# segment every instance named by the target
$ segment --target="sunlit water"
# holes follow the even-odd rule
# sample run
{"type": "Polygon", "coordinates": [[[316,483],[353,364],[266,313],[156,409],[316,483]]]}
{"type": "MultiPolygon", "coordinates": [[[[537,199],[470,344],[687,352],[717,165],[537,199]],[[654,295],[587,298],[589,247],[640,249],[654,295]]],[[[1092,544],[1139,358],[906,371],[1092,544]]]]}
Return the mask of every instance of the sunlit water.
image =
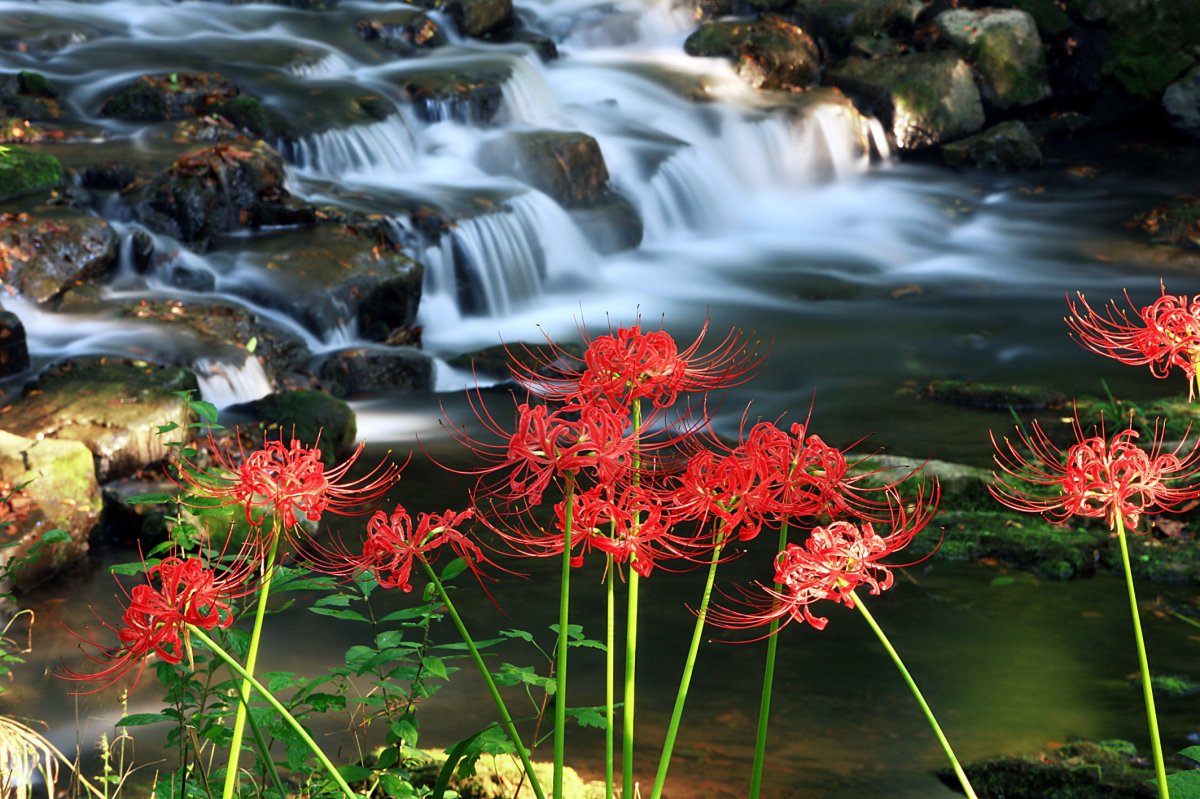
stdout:
{"type": "MultiPolygon", "coordinates": [[[[752,399],[751,417],[812,416],[815,431],[841,445],[871,434],[871,445],[913,457],[987,462],[986,428],[1010,422],[1008,414],[963,410],[914,398],[929,381],[942,378],[1046,384],[1067,394],[1100,392],[1100,381],[1135,399],[1179,389],[1089,355],[1068,340],[1062,321],[1065,295],[1152,297],[1162,275],[1173,293],[1196,292],[1200,282],[1185,266],[1154,265],[1121,223],[1181,189],[1187,169],[1143,169],[1136,153],[1097,150],[1097,172],[1066,173],[1061,162],[1018,176],[962,175],[892,160],[874,125],[828,103],[794,116],[745,88],[723,61],[686,58],[680,46],[693,24],[687,11],[659,5],[561,0],[516,4],[530,28],[554,38],[563,57],[545,65],[525,46],[461,41],[417,59],[399,60],[356,38],[353,22],[393,5],[349,2],[325,12],[165,1],[0,3],[0,28],[29,32],[67,19],[83,33],[61,52],[2,53],[0,67],[41,71],[65,90],[64,105],[95,137],[105,158],[135,163],[177,150],[169,126],[144,128],[95,116],[104,95],[142,73],[217,70],[310,133],[278,145],[289,162],[289,188],[304,198],[387,215],[413,237],[412,254],[430,267],[420,317],[426,349],[442,360],[494,343],[572,338],[582,323],[594,332],[638,319],[690,341],[707,318],[716,342],[733,326],[761,342],[769,359],[757,377],[713,407],[719,429],[732,432],[752,399]],[[584,131],[600,143],[614,188],[632,201],[646,229],[642,246],[615,256],[596,253],[566,210],[514,179],[489,175],[476,162],[480,145],[507,133],[538,128],[584,131]],[[454,104],[416,108],[399,83],[422,70],[507,70],[501,110],[488,124],[471,124],[454,104]],[[404,215],[412,197],[452,214],[478,195],[496,199],[497,211],[466,219],[440,240],[423,240],[404,215]],[[365,122],[350,113],[351,99],[365,93],[382,99],[386,117],[365,122]],[[484,299],[474,308],[458,305],[461,279],[484,299]]],[[[1146,739],[1121,585],[1113,579],[992,586],[995,569],[937,563],[918,568],[874,605],[965,758],[1031,749],[1074,736],[1146,739]]],[[[802,798],[950,796],[929,774],[943,759],[895,671],[858,617],[833,607],[827,631],[785,630],[768,771],[769,796],[802,798]]],[[[742,796],[749,768],[762,648],[719,644],[705,647],[673,774],[671,797],[742,796]]],[[[79,628],[96,612],[112,618],[112,584],[99,570],[27,598],[39,613],[34,648],[14,690],[16,712],[49,720],[59,746],[90,746],[121,712],[111,693],[71,701],[64,683],[38,675],[75,647],[58,620],[79,628]]],[[[257,364],[100,315],[63,318],[5,299],[26,324],[36,364],[82,354],[122,354],[194,365],[207,398],[223,406],[264,394],[273,387],[257,364]]],[[[642,784],[650,778],[673,692],[698,577],[661,575],[647,583],[640,691],[642,784]]],[[[352,329],[320,335],[260,299],[274,284],[252,239],[184,260],[214,276],[216,297],[248,306],[320,353],[355,343],[352,329]]],[[[406,451],[416,436],[439,448],[438,417],[462,412],[459,388],[472,377],[440,363],[436,396],[383,396],[356,401],[361,436],[406,451]]],[[[338,658],[357,632],[295,609],[271,623],[266,668],[294,667],[313,674],[338,658]]],[[[543,631],[554,619],[553,567],[547,564],[526,582],[506,578],[493,587],[506,619],[469,587],[460,593],[472,625],[484,634],[500,625],[543,631]]],[[[464,674],[423,712],[424,743],[448,744],[490,713],[481,690],[464,674]]],[[[1160,673],[1188,673],[1199,645],[1182,625],[1152,614],[1147,619],[1152,663],[1160,673]]],[[[1160,711],[1169,752],[1184,746],[1198,707],[1187,699],[1163,701],[1160,711]]],[[[136,276],[126,267],[109,293],[114,298],[180,296],[160,275],[136,276]]],[[[584,653],[573,662],[573,701],[600,702],[600,658],[584,653]]],[[[599,574],[579,576],[576,616],[599,637],[599,574]]],[[[570,758],[596,776],[600,737],[588,730],[572,737],[570,758]]],[[[425,502],[447,490],[427,476],[404,482],[400,499],[425,502]]],[[[123,236],[134,227],[115,201],[105,206],[123,236]]],[[[154,707],[154,681],[145,680],[133,709],[154,707]]],[[[730,575],[756,575],[748,557],[727,568],[730,575]]],[[[513,662],[536,662],[529,651],[512,651],[513,662]]]]}

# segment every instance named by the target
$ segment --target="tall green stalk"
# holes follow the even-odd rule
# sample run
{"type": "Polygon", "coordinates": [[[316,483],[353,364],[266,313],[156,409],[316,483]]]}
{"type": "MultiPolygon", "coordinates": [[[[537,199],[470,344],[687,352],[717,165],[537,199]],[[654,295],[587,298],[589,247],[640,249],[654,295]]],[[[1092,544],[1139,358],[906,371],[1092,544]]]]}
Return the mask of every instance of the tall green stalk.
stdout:
{"type": "Polygon", "coordinates": [[[476,667],[485,682],[491,697],[501,717],[502,726],[516,749],[537,799],[546,799],[529,758],[529,754],[516,729],[511,716],[485,663],[466,627],[439,578],[429,564],[425,560],[420,561],[432,583],[435,587],[471,656],[476,667]]]}
{"type": "Polygon", "coordinates": [[[356,799],[356,795],[337,769],[303,727],[272,694],[230,655],[199,628],[189,624],[188,629],[190,634],[194,636],[222,660],[236,673],[243,678],[243,684],[253,688],[280,716],[298,735],[317,757],[331,778],[349,799],[356,799]]]}
{"type": "Polygon", "coordinates": [[[701,601],[697,613],[697,617],[679,686],[675,703],[663,747],[651,797],[657,799],[661,797],[681,720],[705,624],[707,612],[717,569],[725,541],[724,533],[722,531],[713,550],[701,601]]]}
{"type": "Polygon", "coordinates": [[[562,799],[564,774],[566,709],[569,596],[572,526],[573,522],[574,474],[568,474],[564,497],[564,535],[560,585],[559,625],[555,667],[556,677],[553,782],[553,799],[562,799]]]}
{"type": "Polygon", "coordinates": [[[628,595],[624,685],[623,723],[622,797],[634,797],[634,738],[637,636],[638,632],[638,600],[640,575],[630,567],[628,574],[628,595]]]}
{"type": "Polygon", "coordinates": [[[605,799],[614,799],[615,711],[615,654],[614,650],[615,640],[615,565],[611,554],[606,558],[606,593],[607,597],[606,608],[606,714],[605,737],[605,799]]]}
{"type": "MultiPolygon", "coordinates": [[[[773,687],[773,679],[777,656],[779,619],[773,618],[768,628],[767,648],[761,690],[755,752],[752,771],[749,799],[759,799],[761,790],[773,687]]],[[[785,519],[781,524],[777,552],[783,552],[787,545],[789,525],[785,519]]],[[[774,589],[777,593],[782,590],[782,584],[774,583],[774,589]]]]}
{"type": "Polygon", "coordinates": [[[241,700],[236,713],[225,780],[223,788],[222,799],[231,799],[235,795],[238,778],[238,768],[245,728],[247,710],[261,637],[264,619],[279,545],[280,532],[277,518],[272,525],[271,545],[265,563],[265,574],[259,590],[254,625],[252,631],[244,670],[249,677],[244,678],[240,688],[241,700]]]}
{"type": "Polygon", "coordinates": [[[1131,568],[1125,526],[1119,512],[1116,516],[1115,528],[1119,542],[1134,631],[1145,706],[1149,729],[1158,792],[1160,799],[1168,799],[1169,792],[1153,694],[1153,690],[1131,568]]]}
{"type": "Polygon", "coordinates": [[[857,595],[852,591],[848,594],[853,600],[855,606],[863,616],[880,641],[898,669],[913,694],[948,758],[955,773],[968,799],[978,799],[948,740],[943,732],[932,711],[905,665],[885,634],[857,595]]]}

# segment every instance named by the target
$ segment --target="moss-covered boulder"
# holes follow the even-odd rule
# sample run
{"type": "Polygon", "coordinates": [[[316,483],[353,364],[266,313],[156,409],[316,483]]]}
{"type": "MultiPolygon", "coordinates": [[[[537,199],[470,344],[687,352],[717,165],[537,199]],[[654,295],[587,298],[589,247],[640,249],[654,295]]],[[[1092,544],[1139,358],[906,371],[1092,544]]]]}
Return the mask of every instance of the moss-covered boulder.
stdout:
{"type": "Polygon", "coordinates": [[[1032,15],[1020,10],[983,8],[977,10],[954,9],[942,13],[935,19],[943,38],[950,43],[971,62],[980,78],[983,99],[1000,110],[1037,103],[1051,94],[1042,42],[1032,15]]]}
{"type": "Polygon", "coordinates": [[[376,43],[393,52],[407,56],[422,51],[442,46],[448,42],[448,38],[439,25],[426,14],[415,9],[391,9],[384,13],[358,20],[355,25],[356,31],[363,40],[376,43]]]}
{"type": "Polygon", "coordinates": [[[20,319],[14,314],[8,311],[0,310],[0,377],[7,377],[25,370],[29,367],[30,361],[25,331],[20,319]]]}
{"type": "Polygon", "coordinates": [[[1137,101],[1157,100],[1165,89],[1197,63],[1196,42],[1200,41],[1200,4],[1189,2],[1163,2],[1147,3],[1140,0],[1077,0],[1087,4],[1086,9],[1102,8],[1106,35],[1102,68],[1105,75],[1115,81],[1135,102],[1129,105],[1130,111],[1140,111],[1142,107],[1137,101]]]}
{"type": "Polygon", "coordinates": [[[705,23],[688,37],[684,44],[685,53],[692,56],[725,58],[731,61],[740,77],[755,88],[772,89],[802,89],[816,82],[820,72],[820,51],[811,37],[798,26],[780,17],[766,16],[761,19],[746,21],[725,20],[705,23]]]}
{"type": "Polygon", "coordinates": [[[1024,411],[1049,408],[1062,408],[1067,406],[1068,398],[1060,392],[1037,386],[1005,384],[957,380],[937,380],[929,383],[921,393],[924,398],[969,407],[991,410],[1009,410],[1024,411]]]}
{"type": "Polygon", "coordinates": [[[58,101],[59,91],[43,74],[30,71],[0,74],[0,115],[5,114],[23,120],[45,121],[59,119],[63,113],[58,101]]]}
{"type": "Polygon", "coordinates": [[[847,53],[856,37],[876,37],[887,33],[903,38],[912,28],[925,5],[918,0],[796,0],[789,14],[807,31],[836,53],[847,53]]]}
{"type": "Polygon", "coordinates": [[[24,147],[0,146],[0,201],[49,190],[60,185],[63,180],[63,170],[59,160],[50,155],[39,153],[24,147]]]}
{"type": "Polygon", "coordinates": [[[987,170],[1014,171],[1042,166],[1043,157],[1037,142],[1023,122],[1016,120],[1011,120],[998,124],[970,137],[943,145],[940,151],[947,165],[987,170]]]}
{"type": "MultiPolygon", "coordinates": [[[[1123,741],[1074,742],[1035,755],[998,758],[964,764],[964,769],[973,787],[981,797],[1002,799],[1148,799],[1158,795],[1153,780],[1153,772],[1137,754],[1134,745],[1123,741]]],[[[949,769],[939,770],[939,776],[948,786],[957,787],[957,779],[949,769]]]]}
{"type": "Polygon", "coordinates": [[[0,565],[14,564],[11,586],[19,591],[29,588],[76,561],[87,552],[89,535],[99,520],[102,504],[91,451],[80,442],[54,439],[29,439],[0,430],[0,484],[8,500],[0,505],[0,520],[11,523],[0,528],[0,565]],[[39,546],[45,536],[47,541],[39,546]]]}
{"type": "Polygon", "coordinates": [[[119,243],[116,234],[104,220],[69,208],[54,208],[34,213],[0,214],[0,279],[30,301],[40,304],[50,302],[78,284],[100,278],[111,272],[117,265],[119,243]]]}
{"type": "Polygon", "coordinates": [[[1064,8],[1055,0],[995,0],[989,4],[999,8],[1011,8],[1020,10],[1029,14],[1034,20],[1039,33],[1043,39],[1058,37],[1068,32],[1075,24],[1064,8]]]}
{"type": "Polygon", "coordinates": [[[427,392],[433,390],[434,370],[432,357],[417,349],[409,347],[378,349],[357,347],[332,353],[320,365],[319,374],[323,386],[337,397],[351,397],[383,391],[427,392]]]}
{"type": "Polygon", "coordinates": [[[135,122],[155,122],[211,116],[224,118],[232,125],[260,137],[272,137],[282,125],[256,98],[241,94],[239,88],[218,73],[198,72],[173,72],[164,74],[144,75],[116,89],[104,98],[99,109],[100,116],[135,122]]]}
{"type": "Polygon", "coordinates": [[[438,5],[450,18],[461,35],[471,37],[480,37],[499,32],[511,27],[515,19],[512,0],[440,0],[438,5]]]}
{"type": "Polygon", "coordinates": [[[897,148],[901,150],[915,150],[954,140],[975,133],[983,127],[984,115],[981,99],[971,68],[954,53],[932,52],[877,59],[849,58],[828,74],[829,82],[865,103],[869,111],[882,118],[897,148]]]}
{"type": "Polygon", "coordinates": [[[146,466],[162,461],[170,451],[166,442],[171,438],[158,433],[160,426],[185,426],[191,419],[186,400],[178,392],[197,390],[196,377],[188,370],[120,359],[97,357],[63,361],[44,372],[22,397],[3,409],[4,428],[13,433],[32,438],[50,438],[83,442],[94,455],[96,476],[102,483],[131,475],[146,466]]]}
{"type": "Polygon", "coordinates": [[[220,234],[265,226],[314,224],[313,210],[294,199],[284,187],[285,174],[281,157],[262,141],[243,144],[220,143],[190,151],[181,156],[144,188],[145,197],[138,207],[139,216],[148,227],[171,235],[200,250],[210,249],[220,234]]]}
{"type": "Polygon", "coordinates": [[[357,434],[356,418],[352,409],[342,400],[321,392],[308,390],[277,392],[255,401],[230,407],[226,410],[234,419],[251,421],[250,425],[268,433],[283,434],[285,438],[293,438],[310,445],[320,439],[323,456],[328,464],[354,448],[357,434]]]}

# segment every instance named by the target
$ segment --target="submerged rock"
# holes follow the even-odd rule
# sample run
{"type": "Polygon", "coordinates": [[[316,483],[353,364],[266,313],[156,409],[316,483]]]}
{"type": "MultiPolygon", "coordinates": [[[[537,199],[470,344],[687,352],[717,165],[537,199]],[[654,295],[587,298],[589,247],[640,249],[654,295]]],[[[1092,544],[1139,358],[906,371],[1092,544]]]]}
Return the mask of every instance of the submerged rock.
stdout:
{"type": "Polygon", "coordinates": [[[432,357],[416,348],[400,347],[389,349],[372,349],[359,347],[331,353],[320,366],[319,375],[323,385],[335,396],[342,398],[385,391],[400,390],[414,392],[427,392],[432,390],[434,373],[432,357]]]}
{"type": "Polygon", "coordinates": [[[30,301],[40,304],[48,303],[79,284],[105,276],[117,266],[118,238],[110,226],[102,219],[68,208],[43,209],[33,213],[0,214],[0,278],[30,301]]]}
{"type": "Polygon", "coordinates": [[[928,384],[921,395],[926,398],[958,405],[991,410],[1012,410],[1023,411],[1050,408],[1064,408],[1069,401],[1063,393],[1036,386],[984,383],[954,380],[937,380],[928,384]]]}
{"type": "Polygon", "coordinates": [[[25,331],[20,319],[14,314],[8,311],[0,310],[0,377],[7,377],[25,370],[30,366],[30,360],[25,331]]]}
{"type": "Polygon", "coordinates": [[[914,150],[954,140],[979,131],[985,122],[982,104],[971,68],[953,53],[932,52],[877,59],[850,58],[829,73],[829,81],[849,94],[861,97],[872,112],[881,117],[897,147],[902,150],[914,150]]]}
{"type": "Polygon", "coordinates": [[[944,160],[949,166],[994,170],[1007,170],[1011,171],[1039,167],[1042,163],[1042,154],[1034,137],[1021,121],[1012,120],[1000,123],[973,136],[943,145],[941,151],[944,160]]]}
{"type": "Polygon", "coordinates": [[[12,522],[0,528],[0,572],[8,565],[25,561],[11,573],[11,587],[20,590],[28,589],[78,560],[88,551],[88,537],[98,521],[102,506],[91,451],[80,442],[54,439],[29,439],[0,430],[0,481],[9,500],[0,504],[0,520],[12,522]],[[48,533],[48,543],[37,546],[48,533]],[[24,486],[19,492],[13,493],[17,486],[24,486]]]}
{"type": "Polygon", "coordinates": [[[1020,10],[983,8],[977,10],[955,9],[941,13],[935,20],[943,37],[970,60],[981,79],[983,99],[998,109],[1030,105],[1046,98],[1050,93],[1046,62],[1040,37],[1032,15],[1020,10]]]}
{"type": "Polygon", "coordinates": [[[2,147],[0,151],[0,201],[31,194],[47,191],[60,185],[63,180],[63,170],[59,160],[50,155],[40,153],[21,147],[2,147]]]}
{"type": "Polygon", "coordinates": [[[178,392],[197,390],[196,378],[189,370],[119,359],[96,357],[64,361],[45,371],[21,398],[3,409],[4,429],[25,437],[80,441],[94,454],[96,478],[104,482],[132,475],[141,468],[162,461],[170,451],[167,441],[172,439],[157,432],[161,426],[184,426],[191,420],[187,402],[178,392]]]}
{"type": "Polygon", "coordinates": [[[439,47],[447,43],[448,39],[442,28],[426,14],[414,9],[394,9],[373,17],[358,20],[355,25],[358,35],[365,41],[378,42],[391,51],[404,55],[411,55],[424,50],[439,47]]]}
{"type": "MultiPolygon", "coordinates": [[[[1158,795],[1153,780],[1153,772],[1142,758],[1136,757],[1136,747],[1125,741],[1084,742],[1072,743],[1031,756],[998,758],[965,764],[964,769],[972,785],[981,797],[1001,797],[1009,799],[1149,799],[1158,795]]],[[[939,778],[949,786],[958,788],[958,780],[948,768],[938,771],[939,778]]]]}
{"type": "Polygon", "coordinates": [[[723,57],[733,62],[739,75],[753,87],[765,89],[802,89],[816,82],[820,72],[820,52],[812,38],[799,27],[779,17],[768,16],[758,20],[744,21],[726,20],[706,23],[688,37],[684,44],[684,51],[690,56],[723,57]]]}

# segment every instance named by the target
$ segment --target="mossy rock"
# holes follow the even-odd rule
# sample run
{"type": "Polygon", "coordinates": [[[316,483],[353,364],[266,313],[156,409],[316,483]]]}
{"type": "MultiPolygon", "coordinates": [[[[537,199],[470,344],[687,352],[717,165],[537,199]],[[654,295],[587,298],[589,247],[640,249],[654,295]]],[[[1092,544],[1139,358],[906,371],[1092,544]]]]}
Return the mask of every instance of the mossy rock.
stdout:
{"type": "MultiPolygon", "coordinates": [[[[1031,756],[1003,757],[964,764],[964,769],[973,787],[980,796],[1008,799],[1150,799],[1158,795],[1153,783],[1153,773],[1136,754],[1132,744],[1122,741],[1103,741],[1099,742],[1075,742],[1031,756]]],[[[943,769],[938,772],[939,778],[950,787],[958,787],[958,782],[951,770],[943,769]]]]}
{"type": "Polygon", "coordinates": [[[1062,393],[1036,386],[992,383],[956,380],[939,380],[929,383],[922,394],[925,398],[957,405],[990,410],[1005,410],[1011,408],[1018,411],[1065,407],[1069,400],[1062,393]]]}
{"type": "Polygon", "coordinates": [[[727,20],[705,23],[686,39],[684,49],[688,55],[703,57],[722,57],[731,61],[740,77],[756,89],[803,89],[816,81],[821,67],[820,53],[815,41],[797,25],[775,16],[767,16],[761,19],[747,21],[727,20]]]}
{"type": "MultiPolygon", "coordinates": [[[[1150,99],[1159,96],[1167,86],[1185,73],[1196,61],[1193,47],[1200,38],[1200,3],[1186,1],[1145,3],[1126,0],[1106,0],[1117,5],[1106,16],[1108,35],[1103,64],[1104,72],[1114,78],[1133,98],[1150,99]]],[[[1094,4],[1101,0],[1089,0],[1094,4]]]]}
{"type": "Polygon", "coordinates": [[[1003,8],[1012,8],[1024,11],[1032,16],[1035,22],[1039,32],[1043,37],[1050,38],[1058,37],[1071,29],[1074,24],[1071,18],[1056,0],[996,0],[991,4],[1003,8]]]}
{"type": "Polygon", "coordinates": [[[261,399],[227,408],[228,413],[255,421],[260,428],[268,433],[281,432],[285,438],[293,438],[310,446],[319,439],[324,459],[328,465],[336,462],[337,457],[354,449],[357,433],[355,413],[346,402],[321,392],[308,390],[274,392],[261,399]]]}
{"type": "Polygon", "coordinates": [[[0,146],[0,201],[49,190],[58,186],[62,183],[64,175],[62,166],[58,159],[50,155],[38,153],[23,147],[0,146]]]}

